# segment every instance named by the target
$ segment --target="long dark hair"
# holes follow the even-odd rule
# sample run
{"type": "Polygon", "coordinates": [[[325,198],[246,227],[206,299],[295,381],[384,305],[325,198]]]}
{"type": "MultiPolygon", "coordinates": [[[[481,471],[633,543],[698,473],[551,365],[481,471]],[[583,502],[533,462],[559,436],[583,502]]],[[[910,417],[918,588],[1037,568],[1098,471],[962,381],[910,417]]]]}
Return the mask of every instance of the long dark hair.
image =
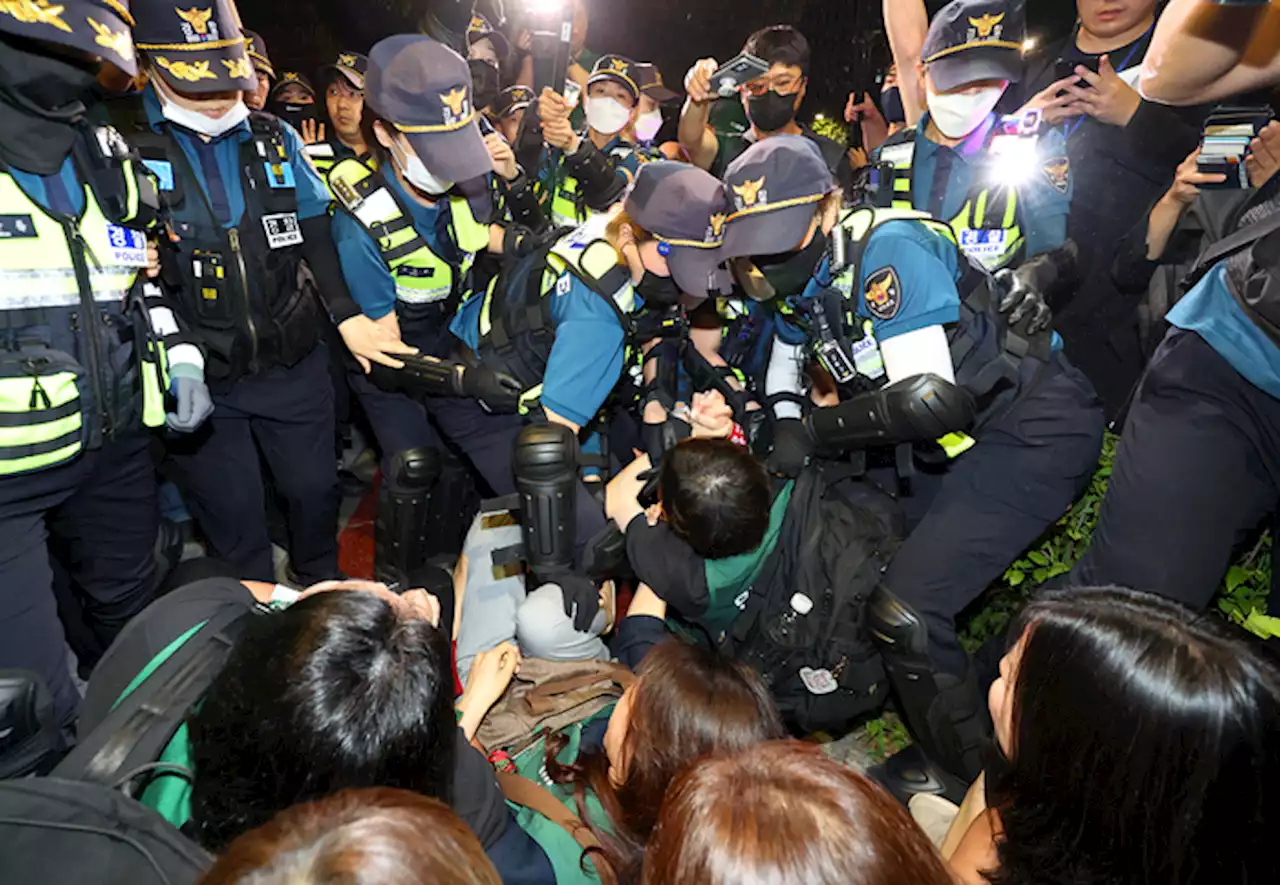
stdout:
{"type": "Polygon", "coordinates": [[[657,819],[665,790],[684,765],[705,756],[737,751],[761,742],[782,737],[785,733],[779,714],[764,684],[753,670],[716,652],[671,638],[649,651],[642,662],[631,700],[630,717],[622,748],[625,765],[624,784],[615,787],[609,776],[610,761],[603,751],[586,754],[573,766],[556,765],[549,746],[548,771],[555,781],[575,784],[577,811],[603,844],[603,857],[622,883],[638,881],[641,854],[657,819]],[[588,789],[597,797],[610,820],[592,820],[585,801],[588,789]]]}
{"type": "Polygon", "coordinates": [[[991,803],[1000,813],[1004,836],[998,841],[1000,868],[987,876],[994,885],[1122,885],[1210,885],[1280,881],[1272,830],[1280,817],[1280,671],[1249,638],[1214,616],[1201,615],[1155,595],[1119,589],[1081,589],[1048,595],[1028,606],[1010,636],[1027,636],[1012,695],[1011,759],[1001,766],[987,789],[991,803]]]}
{"type": "Polygon", "coordinates": [[[950,885],[951,879],[935,849],[898,802],[864,776],[827,758],[819,746],[793,741],[775,741],[688,767],[669,789],[644,857],[642,885],[759,885],[763,883],[802,883],[806,885],[950,885]]]}
{"type": "Polygon", "coordinates": [[[291,805],[352,787],[395,786],[450,802],[456,744],[449,643],[443,633],[424,620],[400,619],[389,602],[362,591],[331,591],[304,599],[279,614],[254,619],[196,712],[188,720],[195,775],[191,810],[202,843],[214,851],[291,805]]]}

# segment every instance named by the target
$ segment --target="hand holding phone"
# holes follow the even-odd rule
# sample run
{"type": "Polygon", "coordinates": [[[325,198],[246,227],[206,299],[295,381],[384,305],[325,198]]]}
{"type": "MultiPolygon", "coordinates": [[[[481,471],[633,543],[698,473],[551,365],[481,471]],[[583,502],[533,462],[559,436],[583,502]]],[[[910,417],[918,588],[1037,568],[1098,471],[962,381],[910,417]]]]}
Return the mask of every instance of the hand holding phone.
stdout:
{"type": "Polygon", "coordinates": [[[768,62],[748,53],[742,53],[729,61],[713,73],[710,83],[711,92],[726,98],[732,96],[745,84],[768,73],[770,67],[768,62]]]}

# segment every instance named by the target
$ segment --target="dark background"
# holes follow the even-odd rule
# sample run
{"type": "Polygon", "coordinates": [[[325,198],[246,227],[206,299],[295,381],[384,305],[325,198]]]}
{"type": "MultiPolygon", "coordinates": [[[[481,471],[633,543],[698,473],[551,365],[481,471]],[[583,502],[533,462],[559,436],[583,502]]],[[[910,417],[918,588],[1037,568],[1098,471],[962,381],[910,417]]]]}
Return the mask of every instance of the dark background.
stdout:
{"type": "MultiPolygon", "coordinates": [[[[657,62],[668,82],[677,88],[690,64],[700,57],[731,58],[753,30],[771,23],[795,24],[812,42],[814,58],[804,119],[820,112],[839,117],[849,90],[875,89],[875,75],[889,63],[889,52],[882,28],[881,0],[588,0],[591,20],[588,46],[598,52],[617,52],[638,60],[657,62]]],[[[344,49],[366,52],[371,44],[389,34],[412,30],[427,0],[317,0],[310,4],[277,0],[239,0],[244,25],[263,34],[277,70],[300,69],[310,73],[344,49]]],[[[1029,0],[1029,32],[1042,41],[1065,36],[1076,17],[1074,0],[1029,0]]],[[[523,0],[505,0],[508,17],[517,13],[523,0]]],[[[945,4],[945,0],[927,0],[931,13],[945,4]]],[[[491,0],[478,0],[481,12],[491,12],[491,0]]]]}

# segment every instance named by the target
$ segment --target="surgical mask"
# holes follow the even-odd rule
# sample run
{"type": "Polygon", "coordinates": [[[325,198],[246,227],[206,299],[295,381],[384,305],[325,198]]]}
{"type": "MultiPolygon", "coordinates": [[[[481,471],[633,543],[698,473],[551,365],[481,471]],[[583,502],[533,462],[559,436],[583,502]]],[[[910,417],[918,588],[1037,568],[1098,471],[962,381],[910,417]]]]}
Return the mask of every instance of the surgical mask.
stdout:
{"type": "Polygon", "coordinates": [[[222,115],[216,118],[180,106],[168,100],[163,91],[158,89],[161,101],[163,116],[170,122],[203,136],[214,138],[222,135],[234,128],[249,117],[250,111],[243,101],[238,101],[222,115]]]}
{"type": "Polygon", "coordinates": [[[883,115],[887,123],[905,123],[905,111],[899,87],[892,87],[881,91],[881,107],[883,115]]]}
{"type": "Polygon", "coordinates": [[[1003,94],[1003,86],[993,86],[974,91],[939,94],[930,89],[927,93],[927,101],[930,114],[941,133],[949,138],[962,138],[975,130],[993,110],[1003,94]]]}
{"type": "Polygon", "coordinates": [[[482,109],[491,107],[497,101],[501,91],[500,73],[496,65],[484,59],[471,59],[468,63],[471,75],[473,100],[474,107],[482,109]]]}
{"type": "Polygon", "coordinates": [[[588,97],[585,102],[585,110],[587,122],[590,127],[601,134],[610,135],[616,134],[624,128],[630,120],[631,111],[612,98],[602,97],[588,97]]]}
{"type": "Polygon", "coordinates": [[[636,121],[635,126],[636,137],[640,142],[651,143],[657,136],[664,122],[661,111],[655,108],[653,111],[639,116],[636,121]]]}
{"type": "Polygon", "coordinates": [[[681,294],[681,290],[672,277],[663,277],[646,269],[642,278],[634,287],[635,291],[646,304],[671,306],[677,303],[681,294]]]}
{"type": "Polygon", "coordinates": [[[758,131],[768,133],[776,132],[784,128],[794,119],[796,111],[795,106],[797,94],[782,95],[773,89],[761,95],[748,98],[747,113],[752,123],[758,131]]]}
{"type": "Polygon", "coordinates": [[[415,187],[432,196],[443,196],[453,189],[455,183],[435,176],[428,170],[423,162],[416,154],[412,155],[406,154],[401,155],[397,152],[396,160],[402,174],[407,181],[415,187]]]}

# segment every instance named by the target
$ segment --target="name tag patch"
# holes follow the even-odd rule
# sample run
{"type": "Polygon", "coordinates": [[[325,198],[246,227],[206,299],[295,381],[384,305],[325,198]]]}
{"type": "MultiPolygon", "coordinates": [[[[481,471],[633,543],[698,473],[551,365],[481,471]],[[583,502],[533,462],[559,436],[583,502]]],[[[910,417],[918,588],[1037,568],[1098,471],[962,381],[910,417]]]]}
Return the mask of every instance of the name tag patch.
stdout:
{"type": "Polygon", "coordinates": [[[869,334],[852,345],[852,350],[855,368],[859,375],[875,380],[881,379],[885,373],[883,359],[876,339],[869,334]]]}
{"type": "Polygon", "coordinates": [[[983,263],[1003,257],[1008,239],[1008,231],[1002,230],[960,230],[960,246],[967,256],[983,263]]]}
{"type": "Polygon", "coordinates": [[[146,267],[148,263],[146,238],[143,232],[108,223],[108,236],[111,252],[111,263],[119,266],[132,267],[146,267]]]}
{"type": "Polygon", "coordinates": [[[2,214],[0,218],[0,239],[31,238],[38,238],[31,214],[2,214]]]}
{"type": "Polygon", "coordinates": [[[172,192],[175,188],[175,182],[173,166],[169,161],[162,160],[144,159],[143,163],[158,178],[160,190],[172,192]]]}
{"type": "Polygon", "coordinates": [[[280,213],[263,216],[263,224],[267,238],[268,244],[271,249],[277,249],[303,244],[303,238],[296,213],[280,213]]]}

